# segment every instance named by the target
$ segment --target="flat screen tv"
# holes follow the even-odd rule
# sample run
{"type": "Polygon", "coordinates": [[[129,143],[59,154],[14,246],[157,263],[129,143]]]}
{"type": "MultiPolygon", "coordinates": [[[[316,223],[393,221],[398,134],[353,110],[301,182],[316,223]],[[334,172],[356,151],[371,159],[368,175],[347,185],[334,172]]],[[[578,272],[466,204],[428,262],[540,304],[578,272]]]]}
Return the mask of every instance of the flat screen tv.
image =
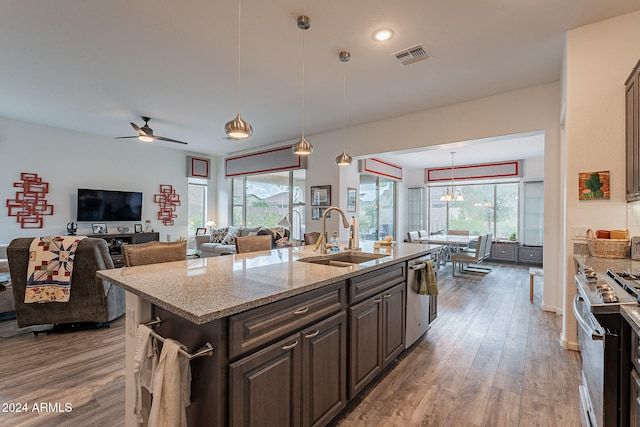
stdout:
{"type": "Polygon", "coordinates": [[[77,198],[77,221],[140,221],[142,208],[142,192],[137,192],[85,189],[78,189],[77,198]]]}

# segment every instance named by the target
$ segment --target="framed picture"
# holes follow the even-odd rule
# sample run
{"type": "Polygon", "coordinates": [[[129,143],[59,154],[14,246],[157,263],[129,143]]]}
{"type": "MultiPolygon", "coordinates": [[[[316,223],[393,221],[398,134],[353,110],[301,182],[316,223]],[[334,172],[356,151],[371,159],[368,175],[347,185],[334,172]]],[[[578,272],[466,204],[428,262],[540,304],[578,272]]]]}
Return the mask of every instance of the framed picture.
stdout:
{"type": "Polygon", "coordinates": [[[596,172],[580,172],[578,178],[578,191],[579,189],[578,198],[580,200],[610,200],[610,171],[598,171],[596,172]]]}
{"type": "Polygon", "coordinates": [[[206,235],[207,228],[197,228],[196,230],[196,234],[197,236],[201,236],[206,235]]]}
{"type": "Polygon", "coordinates": [[[347,190],[347,212],[356,212],[357,188],[348,187],[347,190]]]}
{"type": "Polygon", "coordinates": [[[327,206],[327,207],[331,205],[331,185],[327,185],[323,186],[311,186],[311,206],[327,206]]]}
{"type": "Polygon", "coordinates": [[[107,232],[107,228],[106,223],[93,223],[92,226],[92,230],[94,234],[106,234],[107,232]]]}
{"type": "Polygon", "coordinates": [[[137,233],[141,233],[142,231],[142,224],[135,224],[134,227],[134,232],[137,233]]]}
{"type": "MultiPolygon", "coordinates": [[[[312,220],[319,220],[321,219],[323,214],[327,208],[312,207],[312,220]]],[[[326,217],[329,218],[331,217],[331,212],[329,212],[326,217]]]]}

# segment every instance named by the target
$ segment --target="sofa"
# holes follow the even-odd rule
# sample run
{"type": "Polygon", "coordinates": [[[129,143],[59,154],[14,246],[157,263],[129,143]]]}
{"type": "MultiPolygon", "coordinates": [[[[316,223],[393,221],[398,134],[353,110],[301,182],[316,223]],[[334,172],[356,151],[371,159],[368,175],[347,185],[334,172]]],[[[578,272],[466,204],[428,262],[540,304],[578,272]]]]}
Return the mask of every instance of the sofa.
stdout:
{"type": "Polygon", "coordinates": [[[30,246],[33,238],[17,238],[12,241],[7,248],[7,253],[18,327],[24,327],[33,325],[50,324],[107,323],[123,315],[125,311],[125,290],[96,276],[96,271],[114,268],[106,240],[95,238],[86,238],[81,240],[77,246],[71,281],[71,290],[69,302],[31,303],[24,304],[30,246]]]}
{"type": "Polygon", "coordinates": [[[235,238],[253,235],[269,235],[272,239],[272,248],[276,248],[280,246],[288,246],[289,230],[281,227],[275,227],[271,228],[265,227],[238,227],[231,226],[212,229],[210,234],[202,236],[196,236],[196,248],[201,251],[200,256],[215,256],[232,254],[236,254],[235,238]]]}

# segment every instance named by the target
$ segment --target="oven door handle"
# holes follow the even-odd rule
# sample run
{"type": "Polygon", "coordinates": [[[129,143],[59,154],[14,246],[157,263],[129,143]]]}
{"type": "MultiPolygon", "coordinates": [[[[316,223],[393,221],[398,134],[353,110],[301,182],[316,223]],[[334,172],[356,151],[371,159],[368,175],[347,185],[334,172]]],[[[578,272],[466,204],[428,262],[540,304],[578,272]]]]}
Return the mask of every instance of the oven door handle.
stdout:
{"type": "Polygon", "coordinates": [[[590,333],[592,340],[603,340],[604,334],[597,330],[592,328],[592,327],[582,316],[579,311],[578,306],[579,302],[584,300],[580,294],[576,294],[574,298],[573,305],[573,311],[577,321],[579,325],[585,332],[590,333]]]}

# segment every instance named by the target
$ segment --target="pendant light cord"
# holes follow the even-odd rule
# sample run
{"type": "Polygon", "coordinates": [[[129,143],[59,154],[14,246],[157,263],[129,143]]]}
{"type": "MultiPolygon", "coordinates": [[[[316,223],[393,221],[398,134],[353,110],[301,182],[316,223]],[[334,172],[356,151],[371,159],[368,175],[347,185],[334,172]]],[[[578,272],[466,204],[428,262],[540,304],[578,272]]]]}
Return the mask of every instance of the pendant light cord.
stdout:
{"type": "Polygon", "coordinates": [[[343,64],[343,152],[345,152],[346,148],[346,60],[343,64]]]}
{"type": "Polygon", "coordinates": [[[240,75],[241,59],[241,0],[238,0],[238,58],[237,74],[238,72],[237,81],[238,86],[237,91],[237,113],[240,114],[240,90],[241,84],[240,79],[241,79],[240,75]]]}
{"type": "Polygon", "coordinates": [[[306,30],[304,28],[302,31],[302,120],[301,129],[302,139],[304,139],[304,135],[305,113],[305,44],[304,42],[305,38],[304,34],[306,30]]]}

